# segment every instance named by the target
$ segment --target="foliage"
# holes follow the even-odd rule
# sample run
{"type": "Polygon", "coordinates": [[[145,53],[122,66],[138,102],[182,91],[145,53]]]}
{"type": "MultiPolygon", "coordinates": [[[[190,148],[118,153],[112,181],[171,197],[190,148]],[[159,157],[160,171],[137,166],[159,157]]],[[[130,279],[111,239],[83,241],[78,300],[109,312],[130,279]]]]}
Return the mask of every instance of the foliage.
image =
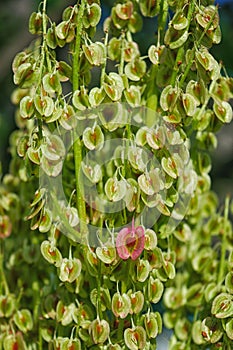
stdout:
{"type": "Polygon", "coordinates": [[[216,131],[232,120],[232,109],[229,101],[232,97],[233,81],[209,51],[213,44],[219,43],[221,39],[218,10],[212,1],[179,1],[171,0],[149,1],[116,1],[112,7],[110,16],[104,22],[104,41],[95,39],[96,28],[101,18],[101,3],[97,1],[83,0],[63,11],[60,23],[55,23],[48,17],[44,0],[37,11],[33,12],[29,20],[29,31],[38,38],[24,51],[17,54],[13,62],[14,82],[18,86],[11,97],[17,106],[16,119],[18,129],[13,132],[10,139],[12,161],[8,174],[4,176],[0,190],[1,285],[0,306],[0,346],[4,349],[138,349],[156,349],[156,339],[164,327],[174,330],[169,349],[230,349],[233,337],[232,304],[233,295],[232,278],[233,245],[232,228],[229,218],[230,200],[226,198],[225,209],[218,208],[218,200],[212,191],[209,173],[211,169],[210,151],[217,146],[216,131]],[[154,18],[157,41],[148,48],[148,57],[142,57],[133,35],[141,30],[144,16],[154,18]],[[92,86],[92,72],[99,70],[99,86],[92,86]],[[65,58],[61,60],[57,58],[62,48],[65,58]]]}

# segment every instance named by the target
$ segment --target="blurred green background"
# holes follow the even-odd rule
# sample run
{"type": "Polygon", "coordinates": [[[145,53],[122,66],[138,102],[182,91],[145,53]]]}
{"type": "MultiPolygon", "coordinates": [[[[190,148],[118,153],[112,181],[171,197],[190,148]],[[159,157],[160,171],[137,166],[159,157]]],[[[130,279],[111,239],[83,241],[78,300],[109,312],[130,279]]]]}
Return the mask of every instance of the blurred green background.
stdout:
{"type": "MultiPolygon", "coordinates": [[[[14,118],[14,112],[15,108],[11,102],[11,94],[14,88],[11,66],[14,57],[16,53],[24,49],[34,38],[28,31],[28,20],[32,11],[36,11],[40,2],[37,0],[11,0],[5,1],[1,0],[0,3],[0,158],[3,168],[3,174],[7,171],[9,161],[8,142],[10,133],[15,129],[14,118]]],[[[212,176],[213,178],[213,187],[223,200],[226,193],[233,193],[233,123],[224,127],[218,135],[218,149],[212,154],[213,162],[212,176]]],[[[221,43],[212,49],[212,53],[217,59],[222,61],[229,75],[233,76],[233,0],[219,0],[220,8],[219,7],[223,37],[221,43]]],[[[154,33],[151,20],[145,20],[142,33],[137,36],[142,53],[146,54],[147,48],[153,40],[154,33]]],[[[48,0],[48,7],[49,16],[55,21],[59,21],[63,9],[66,7],[75,3],[75,1],[67,0],[48,0]]],[[[101,1],[104,7],[103,10],[103,18],[107,16],[110,11],[110,7],[113,2],[109,0],[101,1]]]]}

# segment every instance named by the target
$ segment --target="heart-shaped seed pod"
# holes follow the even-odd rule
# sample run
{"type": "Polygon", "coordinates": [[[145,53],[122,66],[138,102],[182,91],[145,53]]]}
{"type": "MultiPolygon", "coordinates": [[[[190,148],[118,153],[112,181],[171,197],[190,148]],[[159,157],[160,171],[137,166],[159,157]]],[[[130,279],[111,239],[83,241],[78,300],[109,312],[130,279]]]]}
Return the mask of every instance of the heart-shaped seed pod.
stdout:
{"type": "Polygon", "coordinates": [[[34,112],[35,111],[33,98],[29,96],[25,96],[21,99],[20,104],[20,116],[25,119],[28,119],[32,117],[34,112]]]}
{"type": "Polygon", "coordinates": [[[82,266],[81,262],[80,260],[76,258],[71,259],[64,258],[61,262],[59,268],[59,277],[62,282],[67,282],[71,283],[75,281],[79,276],[81,272],[82,266]]]}
{"type": "Polygon", "coordinates": [[[137,58],[132,61],[126,64],[125,69],[125,73],[128,79],[132,80],[133,81],[138,81],[142,78],[146,71],[146,62],[139,58],[137,58]]]}
{"type": "Polygon", "coordinates": [[[50,117],[54,110],[54,102],[52,98],[48,96],[44,96],[36,95],[34,98],[34,104],[36,109],[40,114],[41,116],[50,117]]]}
{"type": "Polygon", "coordinates": [[[160,185],[161,181],[159,175],[159,169],[153,169],[146,173],[139,176],[138,179],[138,183],[141,190],[146,194],[150,196],[151,196],[160,191],[160,185]]]}
{"type": "Polygon", "coordinates": [[[121,200],[125,197],[126,193],[126,181],[122,180],[118,180],[114,177],[115,178],[109,178],[105,184],[105,192],[109,200],[116,202],[121,200]]]}
{"type": "Polygon", "coordinates": [[[133,293],[131,289],[130,291],[127,292],[128,296],[129,296],[131,301],[131,305],[130,314],[137,314],[141,312],[143,308],[144,304],[144,296],[142,292],[141,291],[137,291],[133,293]]]}
{"type": "MultiPolygon", "coordinates": [[[[41,34],[43,31],[43,14],[40,12],[34,12],[30,15],[29,22],[29,30],[31,34],[41,34]]],[[[46,22],[47,20],[47,15],[46,17],[46,22]]]]}
{"type": "Polygon", "coordinates": [[[13,318],[15,324],[16,324],[20,331],[24,332],[22,333],[26,333],[31,330],[32,330],[33,326],[33,321],[31,313],[28,309],[23,309],[21,310],[17,310],[13,318]]]}
{"type": "Polygon", "coordinates": [[[148,296],[149,300],[153,302],[154,303],[158,303],[162,296],[164,290],[164,286],[162,282],[157,278],[158,279],[154,279],[151,275],[148,282],[148,296]]]}
{"type": "Polygon", "coordinates": [[[110,328],[109,323],[105,320],[103,320],[95,319],[91,324],[89,328],[89,332],[91,333],[92,337],[93,340],[95,344],[101,344],[105,342],[109,336],[110,332],[110,328]]]}
{"type": "Polygon", "coordinates": [[[62,93],[62,89],[61,84],[59,78],[58,72],[56,71],[52,73],[53,74],[49,73],[45,74],[42,81],[43,83],[44,90],[49,94],[53,94],[55,93],[60,94],[62,93]]]}
{"type": "Polygon", "coordinates": [[[157,315],[155,313],[149,312],[144,317],[144,323],[147,335],[150,338],[156,338],[159,332],[159,328],[157,320],[157,315]]]}
{"type": "Polygon", "coordinates": [[[12,224],[10,219],[8,215],[0,215],[0,238],[4,238],[9,237],[12,231],[12,224]]]}
{"type": "Polygon", "coordinates": [[[141,102],[141,95],[140,88],[134,85],[131,85],[129,88],[124,91],[124,95],[126,99],[126,100],[130,106],[135,107],[139,107],[141,102]]]}
{"type": "Polygon", "coordinates": [[[148,277],[151,270],[151,267],[148,261],[149,260],[141,259],[137,261],[136,268],[136,277],[137,281],[141,282],[145,282],[148,277]]]}
{"type": "Polygon", "coordinates": [[[6,295],[1,295],[0,298],[0,316],[1,318],[5,317],[6,318],[10,317],[13,313],[16,307],[16,302],[14,294],[10,294],[6,295]]]}
{"type": "Polygon", "coordinates": [[[95,125],[95,126],[86,128],[83,133],[83,142],[86,148],[90,150],[94,150],[96,149],[100,150],[103,146],[104,142],[104,135],[100,126],[99,125],[95,125]]]}
{"type": "Polygon", "coordinates": [[[104,246],[102,247],[97,247],[96,250],[96,254],[98,258],[106,264],[112,264],[116,259],[116,249],[113,247],[104,246]]]}
{"type": "Polygon", "coordinates": [[[74,303],[68,304],[69,305],[64,304],[62,300],[59,300],[56,307],[56,320],[62,324],[64,326],[66,326],[70,324],[73,320],[73,316],[75,312],[76,308],[75,304],[74,303]]]}
{"type": "Polygon", "coordinates": [[[125,343],[128,348],[132,350],[141,350],[145,348],[146,344],[146,333],[145,329],[141,326],[137,326],[133,328],[129,328],[125,329],[124,333],[124,337],[125,343]]]}
{"type": "Polygon", "coordinates": [[[213,301],[212,305],[211,312],[216,318],[224,318],[231,317],[233,314],[233,297],[231,294],[225,293],[219,293],[221,294],[217,295],[213,301]]]}
{"type": "Polygon", "coordinates": [[[205,341],[213,344],[218,342],[221,338],[223,334],[222,326],[220,321],[213,317],[207,317],[202,321],[201,328],[201,332],[203,337],[205,341]]]}
{"type": "Polygon", "coordinates": [[[4,337],[3,344],[4,350],[16,350],[14,349],[20,350],[24,350],[26,349],[26,345],[24,341],[23,336],[21,332],[17,332],[16,334],[9,334],[4,337]]]}
{"type": "Polygon", "coordinates": [[[116,317],[120,317],[122,319],[126,318],[130,311],[131,305],[131,301],[129,296],[125,293],[121,294],[117,292],[117,293],[114,294],[112,298],[112,310],[114,314],[116,317]]]}
{"type": "Polygon", "coordinates": [[[62,260],[62,256],[60,252],[56,246],[49,241],[46,240],[42,242],[41,247],[41,252],[43,256],[50,264],[54,264],[57,268],[58,267],[61,265],[62,260]]]}

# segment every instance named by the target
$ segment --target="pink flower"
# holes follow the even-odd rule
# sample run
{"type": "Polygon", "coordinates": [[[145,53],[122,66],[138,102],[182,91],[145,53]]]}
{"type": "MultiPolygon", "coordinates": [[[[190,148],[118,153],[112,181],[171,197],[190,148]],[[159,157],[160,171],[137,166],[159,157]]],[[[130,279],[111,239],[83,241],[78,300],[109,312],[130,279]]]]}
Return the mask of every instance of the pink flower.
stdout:
{"type": "Polygon", "coordinates": [[[143,227],[142,226],[134,227],[134,219],[132,222],[132,226],[127,228],[123,228],[118,234],[116,240],[116,246],[117,252],[120,258],[124,260],[128,259],[129,257],[133,260],[135,260],[139,257],[143,250],[145,245],[145,231],[143,227]]]}

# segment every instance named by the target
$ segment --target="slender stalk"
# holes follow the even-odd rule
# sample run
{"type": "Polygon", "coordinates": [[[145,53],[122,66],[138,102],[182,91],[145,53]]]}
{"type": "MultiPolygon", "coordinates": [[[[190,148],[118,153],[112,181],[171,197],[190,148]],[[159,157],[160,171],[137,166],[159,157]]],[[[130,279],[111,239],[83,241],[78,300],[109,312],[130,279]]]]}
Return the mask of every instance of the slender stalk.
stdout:
{"type": "MultiPolygon", "coordinates": [[[[82,194],[84,194],[82,181],[80,181],[80,176],[82,157],[82,143],[79,137],[77,139],[75,129],[73,133],[74,145],[73,144],[74,152],[75,173],[76,181],[77,206],[80,222],[80,230],[81,234],[87,233],[86,216],[86,206],[85,201],[82,194]]],[[[80,65],[81,38],[83,26],[82,17],[83,17],[86,3],[86,0],[82,0],[79,8],[78,15],[76,32],[75,47],[73,55],[73,70],[72,74],[73,82],[73,92],[79,89],[80,68],[79,63],[80,65]]]]}
{"type": "Polygon", "coordinates": [[[0,283],[1,287],[0,292],[7,295],[9,294],[9,290],[6,278],[4,273],[3,262],[3,254],[4,253],[0,252],[0,283]]]}
{"type": "Polygon", "coordinates": [[[163,40],[166,28],[167,23],[168,11],[168,4],[167,0],[162,0],[160,4],[160,10],[158,23],[158,27],[159,37],[161,41],[162,43],[163,41],[163,40]]]}
{"type": "Polygon", "coordinates": [[[224,279],[225,273],[225,262],[227,246],[227,224],[229,212],[229,200],[230,202],[229,196],[227,196],[225,202],[224,219],[223,230],[223,234],[221,248],[221,254],[219,267],[218,280],[218,285],[220,285],[224,279]]]}

